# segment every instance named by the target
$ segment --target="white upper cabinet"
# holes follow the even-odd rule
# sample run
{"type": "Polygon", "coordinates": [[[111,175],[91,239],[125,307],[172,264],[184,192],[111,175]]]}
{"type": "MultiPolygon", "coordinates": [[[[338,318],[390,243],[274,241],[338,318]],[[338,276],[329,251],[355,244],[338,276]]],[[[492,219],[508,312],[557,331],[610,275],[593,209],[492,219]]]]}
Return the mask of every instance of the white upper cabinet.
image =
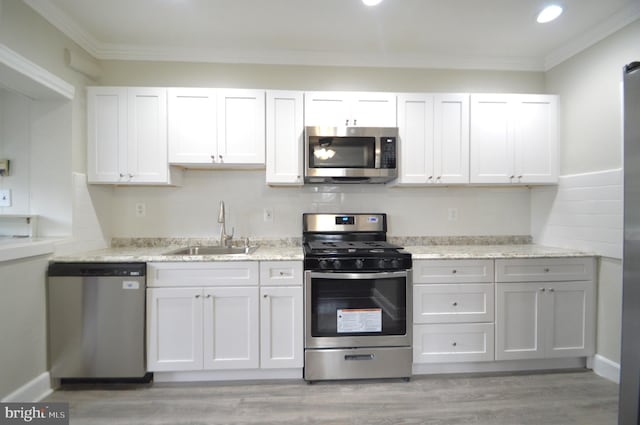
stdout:
{"type": "Polygon", "coordinates": [[[217,94],[218,102],[218,121],[217,125],[218,133],[218,159],[220,163],[241,164],[265,164],[265,92],[262,90],[220,89],[217,94]]]}
{"type": "Polygon", "coordinates": [[[469,182],[469,96],[465,94],[403,94],[398,96],[398,123],[400,139],[400,167],[398,183],[405,185],[453,184],[464,184],[469,182]]]}
{"type": "Polygon", "coordinates": [[[471,129],[470,142],[471,150],[470,183],[535,184],[544,184],[557,183],[558,170],[557,96],[545,95],[492,94],[471,95],[471,129]]]}
{"type": "Polygon", "coordinates": [[[304,96],[305,102],[304,126],[321,126],[334,127],[349,126],[372,127],[396,127],[396,95],[392,93],[360,92],[306,92],[304,96]]]}
{"type": "Polygon", "coordinates": [[[216,126],[217,114],[216,91],[212,89],[188,88],[170,88],[168,92],[169,124],[169,162],[179,164],[208,163],[217,158],[217,141],[216,126]]]}
{"type": "Polygon", "coordinates": [[[303,93],[292,91],[267,91],[266,97],[266,183],[272,185],[303,185],[303,144],[304,136],[303,93]]]}
{"type": "Polygon", "coordinates": [[[142,184],[172,184],[168,163],[167,128],[167,91],[163,88],[155,88],[89,87],[88,93],[88,178],[90,183],[142,184]]]}
{"type": "Polygon", "coordinates": [[[260,166],[265,164],[265,92],[261,90],[190,88],[171,88],[169,92],[169,159],[171,163],[188,167],[224,165],[250,165],[260,166]]]}

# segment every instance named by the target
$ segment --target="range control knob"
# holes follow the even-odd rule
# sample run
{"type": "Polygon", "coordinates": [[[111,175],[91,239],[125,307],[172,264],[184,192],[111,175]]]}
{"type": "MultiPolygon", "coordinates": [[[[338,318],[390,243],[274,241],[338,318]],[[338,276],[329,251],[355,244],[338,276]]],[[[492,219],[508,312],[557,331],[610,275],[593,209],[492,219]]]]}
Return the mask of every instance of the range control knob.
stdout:
{"type": "Polygon", "coordinates": [[[341,261],[339,260],[335,260],[334,259],[333,264],[334,269],[339,269],[341,266],[341,261]]]}
{"type": "Polygon", "coordinates": [[[357,269],[362,269],[364,265],[364,260],[360,259],[356,259],[355,261],[355,265],[357,269]]]}
{"type": "Polygon", "coordinates": [[[378,268],[382,269],[386,267],[386,263],[384,259],[380,259],[379,261],[378,259],[378,268]]]}
{"type": "Polygon", "coordinates": [[[329,264],[327,260],[320,260],[319,265],[320,268],[323,269],[327,269],[329,266],[329,264]]]}
{"type": "Polygon", "coordinates": [[[391,262],[391,264],[392,268],[397,269],[401,268],[400,267],[400,263],[398,259],[393,259],[391,262]]]}

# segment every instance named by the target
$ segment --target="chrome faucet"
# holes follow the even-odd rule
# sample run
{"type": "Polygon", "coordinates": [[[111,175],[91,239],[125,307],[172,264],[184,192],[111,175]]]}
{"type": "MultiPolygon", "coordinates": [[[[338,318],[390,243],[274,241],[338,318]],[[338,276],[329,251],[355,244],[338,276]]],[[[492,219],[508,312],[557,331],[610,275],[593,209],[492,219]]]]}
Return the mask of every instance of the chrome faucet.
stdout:
{"type": "Polygon", "coordinates": [[[234,232],[234,227],[230,235],[226,233],[225,221],[225,206],[223,201],[220,201],[220,204],[218,218],[217,222],[221,224],[220,235],[220,247],[232,247],[232,240],[234,232]]]}

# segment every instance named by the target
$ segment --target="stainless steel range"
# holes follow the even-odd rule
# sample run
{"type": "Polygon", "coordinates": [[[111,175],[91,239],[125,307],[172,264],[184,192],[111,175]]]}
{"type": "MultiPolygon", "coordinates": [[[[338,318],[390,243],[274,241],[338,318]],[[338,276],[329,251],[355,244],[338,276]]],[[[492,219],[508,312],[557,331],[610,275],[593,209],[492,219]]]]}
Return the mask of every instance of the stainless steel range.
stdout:
{"type": "Polygon", "coordinates": [[[375,378],[410,378],[412,364],[412,264],[411,255],[401,248],[386,241],[387,219],[386,214],[303,214],[303,236],[305,279],[305,354],[304,377],[306,381],[375,378]]]}

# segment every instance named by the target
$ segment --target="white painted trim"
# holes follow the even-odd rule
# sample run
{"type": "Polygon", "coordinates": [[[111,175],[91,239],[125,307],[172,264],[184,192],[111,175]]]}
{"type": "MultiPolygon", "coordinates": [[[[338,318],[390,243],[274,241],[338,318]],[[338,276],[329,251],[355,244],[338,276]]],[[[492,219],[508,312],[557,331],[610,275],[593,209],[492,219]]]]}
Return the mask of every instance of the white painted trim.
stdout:
{"type": "Polygon", "coordinates": [[[413,364],[413,375],[434,374],[465,373],[509,372],[524,371],[533,371],[550,370],[567,369],[586,368],[586,358],[578,358],[545,359],[535,360],[517,360],[509,361],[477,362],[443,363],[413,364]]]}
{"type": "Polygon", "coordinates": [[[0,44],[0,65],[3,65],[24,76],[67,99],[73,99],[75,94],[75,87],[43,68],[20,55],[3,44],[0,44]]]}
{"type": "Polygon", "coordinates": [[[153,382],[187,382],[210,381],[235,381],[260,380],[302,379],[303,373],[301,368],[293,369],[264,369],[242,370],[219,370],[197,371],[171,372],[154,372],[153,382]]]}
{"type": "Polygon", "coordinates": [[[640,18],[640,2],[631,2],[628,6],[573,40],[548,54],[544,60],[544,71],[547,71],[600,41],[631,23],[640,18]]]}
{"type": "Polygon", "coordinates": [[[593,359],[593,371],[598,375],[602,377],[618,384],[620,383],[620,364],[617,363],[602,356],[597,354],[593,359]]]}
{"type": "Polygon", "coordinates": [[[37,402],[42,400],[53,392],[49,372],[44,372],[5,397],[0,401],[5,402],[37,402]]]}

